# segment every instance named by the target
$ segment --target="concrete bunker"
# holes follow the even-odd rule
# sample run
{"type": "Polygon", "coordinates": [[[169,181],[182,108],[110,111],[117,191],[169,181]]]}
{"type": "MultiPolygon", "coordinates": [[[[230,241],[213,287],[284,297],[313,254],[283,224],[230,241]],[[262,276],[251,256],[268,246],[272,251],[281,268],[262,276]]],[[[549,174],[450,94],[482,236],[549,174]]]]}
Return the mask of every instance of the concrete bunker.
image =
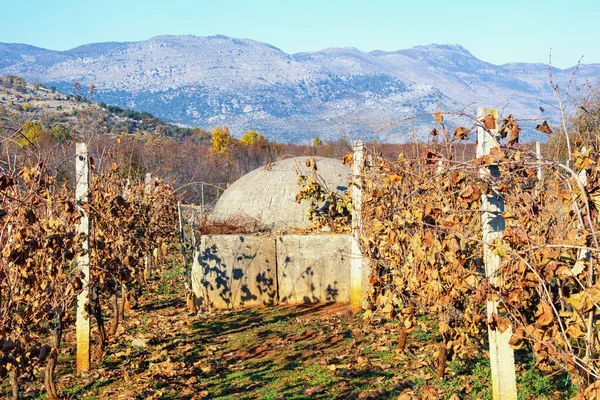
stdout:
{"type": "MultiPolygon", "coordinates": [[[[313,173],[310,168],[306,166],[306,162],[309,157],[296,157],[274,162],[254,170],[245,175],[230,185],[220,198],[212,211],[210,218],[215,223],[230,222],[243,224],[252,231],[263,231],[272,232],[285,231],[295,228],[308,228],[313,224],[307,217],[307,204],[295,202],[296,196],[300,190],[298,179],[300,174],[309,176],[313,173]]],[[[348,190],[348,186],[351,175],[351,169],[343,165],[340,160],[322,157],[313,157],[317,165],[316,178],[329,191],[334,191],[340,194],[348,190]]]]}
{"type": "MultiPolygon", "coordinates": [[[[227,221],[243,222],[250,225],[252,234],[210,234],[202,237],[195,252],[192,270],[192,288],[200,307],[211,309],[234,309],[239,307],[328,302],[348,302],[350,297],[351,245],[351,234],[285,234],[295,228],[308,228],[313,223],[307,219],[307,204],[296,203],[295,198],[300,189],[298,182],[299,174],[309,175],[311,171],[305,165],[307,157],[298,157],[279,161],[252,171],[233,183],[223,194],[209,219],[217,223],[227,221]]],[[[342,193],[348,189],[352,171],[336,159],[315,157],[317,165],[317,179],[327,188],[342,193]]]]}

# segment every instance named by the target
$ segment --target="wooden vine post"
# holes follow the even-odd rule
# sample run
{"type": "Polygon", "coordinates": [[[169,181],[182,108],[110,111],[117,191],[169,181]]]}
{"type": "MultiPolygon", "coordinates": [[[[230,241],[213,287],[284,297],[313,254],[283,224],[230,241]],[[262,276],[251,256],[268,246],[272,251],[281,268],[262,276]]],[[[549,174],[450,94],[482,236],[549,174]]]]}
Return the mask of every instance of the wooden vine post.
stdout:
{"type": "MultiPolygon", "coordinates": [[[[516,378],[514,360],[514,351],[509,344],[512,334],[512,327],[510,326],[502,332],[488,324],[488,331],[490,350],[490,359],[494,400],[517,400],[516,378]]],[[[501,287],[503,282],[500,265],[501,257],[493,251],[493,243],[501,239],[505,226],[505,222],[502,214],[504,210],[504,201],[493,185],[490,192],[482,194],[482,225],[484,248],[483,255],[486,277],[492,287],[501,287]]],[[[485,116],[492,114],[495,121],[495,128],[488,132],[483,128],[483,123],[477,128],[477,149],[476,156],[479,158],[491,153],[493,148],[499,148],[498,135],[498,110],[479,107],[477,113],[477,117],[481,122],[485,116]]],[[[488,165],[479,170],[482,177],[494,180],[500,176],[498,165],[488,165]]],[[[498,301],[490,298],[487,302],[487,314],[488,322],[492,320],[494,314],[498,315],[498,301]]]]}
{"type": "Polygon", "coordinates": [[[362,141],[358,140],[353,143],[354,155],[353,161],[352,192],[352,228],[351,263],[350,307],[352,313],[359,313],[362,309],[362,276],[363,258],[359,243],[362,227],[361,217],[362,189],[361,177],[364,160],[364,145],[362,141]]]}
{"type": "Polygon", "coordinates": [[[77,258],[78,268],[83,284],[83,289],[77,298],[76,335],[77,346],[76,363],[76,369],[78,373],[89,371],[90,367],[90,334],[89,297],[90,273],[89,238],[90,232],[89,217],[83,206],[88,201],[89,181],[89,163],[87,147],[86,143],[76,143],[76,192],[75,194],[77,207],[81,215],[77,233],[85,235],[85,239],[82,245],[82,254],[77,258]]]}

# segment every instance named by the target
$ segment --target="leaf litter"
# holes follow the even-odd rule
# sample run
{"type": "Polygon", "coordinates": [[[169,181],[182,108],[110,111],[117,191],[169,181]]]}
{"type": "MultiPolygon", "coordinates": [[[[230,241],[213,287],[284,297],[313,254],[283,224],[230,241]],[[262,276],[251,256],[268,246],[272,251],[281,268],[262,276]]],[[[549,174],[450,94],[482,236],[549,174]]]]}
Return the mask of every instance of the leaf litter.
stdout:
{"type": "MultiPolygon", "coordinates": [[[[467,367],[451,367],[446,380],[436,381],[435,364],[439,338],[434,325],[422,320],[411,334],[404,351],[398,349],[398,321],[374,318],[369,321],[351,314],[344,304],[316,304],[214,312],[197,315],[187,315],[182,288],[179,298],[165,298],[155,294],[146,294],[144,306],[128,315],[125,331],[110,343],[104,358],[93,360],[93,369],[87,377],[74,374],[74,332],[67,332],[68,352],[59,358],[62,379],[57,383],[65,398],[97,399],[404,399],[470,399],[487,398],[489,390],[480,387],[479,377],[473,376],[467,367]],[[143,339],[147,345],[143,347],[131,345],[135,339],[143,339]]],[[[34,388],[30,393],[42,393],[34,388]]]]}

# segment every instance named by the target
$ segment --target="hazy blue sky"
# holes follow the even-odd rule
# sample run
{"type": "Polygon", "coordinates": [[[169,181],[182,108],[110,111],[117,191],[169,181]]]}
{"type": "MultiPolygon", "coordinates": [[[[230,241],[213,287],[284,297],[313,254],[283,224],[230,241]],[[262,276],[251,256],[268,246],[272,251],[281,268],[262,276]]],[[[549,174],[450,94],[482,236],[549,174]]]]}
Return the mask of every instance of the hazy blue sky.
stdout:
{"type": "Polygon", "coordinates": [[[600,0],[453,0],[426,1],[380,0],[108,0],[6,0],[1,8],[0,42],[23,43],[56,50],[63,50],[94,42],[143,40],[160,34],[192,34],[202,36],[218,34],[253,39],[269,43],[289,53],[318,50],[329,47],[356,47],[366,52],[375,49],[396,50],[431,43],[455,43],[463,45],[479,58],[497,64],[518,61],[547,63],[550,47],[554,66],[564,68],[574,65],[584,55],[583,63],[600,63],[600,0]]]}

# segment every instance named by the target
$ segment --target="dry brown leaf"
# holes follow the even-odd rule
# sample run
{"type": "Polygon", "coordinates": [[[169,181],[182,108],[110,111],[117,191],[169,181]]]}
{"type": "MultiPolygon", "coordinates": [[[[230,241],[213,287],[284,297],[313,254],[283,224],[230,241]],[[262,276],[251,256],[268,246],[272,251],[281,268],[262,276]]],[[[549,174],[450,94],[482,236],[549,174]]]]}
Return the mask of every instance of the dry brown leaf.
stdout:
{"type": "Polygon", "coordinates": [[[422,153],[422,157],[426,160],[426,164],[429,165],[438,164],[439,161],[442,160],[442,156],[435,152],[430,150],[427,150],[422,153]]]}
{"type": "Polygon", "coordinates": [[[511,326],[510,322],[506,319],[501,317],[496,313],[493,313],[488,321],[488,324],[491,330],[496,330],[501,333],[502,333],[511,326]]]}
{"type": "Polygon", "coordinates": [[[455,129],[454,133],[453,140],[468,140],[471,130],[467,128],[463,127],[459,127],[455,129]]]}
{"type": "Polygon", "coordinates": [[[514,119],[511,113],[503,122],[499,132],[501,138],[506,138],[508,135],[508,141],[509,145],[518,143],[520,133],[521,129],[514,119]]]}
{"type": "Polygon", "coordinates": [[[494,116],[491,114],[489,114],[485,116],[482,121],[485,129],[487,130],[491,130],[495,128],[496,126],[496,122],[494,116]]]}
{"type": "Polygon", "coordinates": [[[423,386],[422,389],[423,394],[422,399],[433,400],[434,400],[438,399],[438,395],[437,388],[433,386],[429,385],[425,386],[423,386]]]}
{"type": "Polygon", "coordinates": [[[459,194],[460,197],[464,200],[469,203],[474,201],[480,198],[481,194],[481,193],[478,188],[477,188],[473,185],[468,185],[463,188],[459,194]]]}
{"type": "Polygon", "coordinates": [[[553,133],[546,120],[543,123],[536,126],[536,130],[540,132],[545,133],[549,135],[553,133]]]}
{"type": "Polygon", "coordinates": [[[544,302],[538,306],[538,310],[536,313],[537,320],[536,321],[536,325],[541,327],[545,327],[551,324],[554,320],[554,315],[553,311],[551,307],[548,303],[544,302]]]}
{"type": "Polygon", "coordinates": [[[525,336],[525,332],[522,327],[517,327],[513,333],[509,341],[509,345],[514,349],[519,349],[523,347],[525,336]]]}
{"type": "Polygon", "coordinates": [[[419,398],[412,393],[415,393],[411,390],[409,390],[401,394],[397,397],[397,400],[416,400],[419,398]]]}

